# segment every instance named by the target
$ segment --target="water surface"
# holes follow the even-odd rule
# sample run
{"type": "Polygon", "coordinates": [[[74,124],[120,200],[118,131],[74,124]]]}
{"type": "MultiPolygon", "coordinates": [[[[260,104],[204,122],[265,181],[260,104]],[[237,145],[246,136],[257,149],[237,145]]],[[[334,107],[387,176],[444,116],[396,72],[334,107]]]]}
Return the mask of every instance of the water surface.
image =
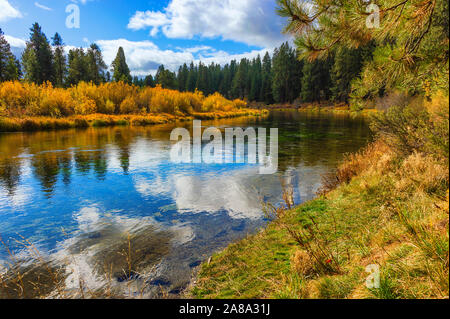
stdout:
{"type": "MultiPolygon", "coordinates": [[[[80,277],[94,287],[103,285],[104,264],[113,265],[112,274],[118,283],[135,277],[122,274],[125,267],[121,252],[127,249],[126,240],[132,238],[134,263],[145,276],[138,276],[149,288],[149,296],[155,296],[162,287],[175,294],[188,283],[192,270],[216,251],[258,229],[267,222],[262,212],[261,199],[276,204],[282,201],[282,183],[293,186],[295,204],[312,199],[321,184],[321,176],[336,167],[346,153],[356,151],[370,140],[370,133],[364,118],[352,118],[348,115],[312,114],[290,111],[271,113],[267,118],[243,118],[202,122],[203,127],[275,127],[279,129],[279,172],[273,175],[258,175],[258,166],[247,164],[172,164],[169,155],[172,144],[169,140],[171,129],[181,125],[190,129],[191,123],[138,127],[95,128],[49,132],[0,134],[0,234],[4,242],[19,255],[26,255],[26,251],[16,240],[23,237],[34,243],[46,258],[67,265],[68,283],[76,286],[80,277]]],[[[7,259],[6,249],[0,249],[0,259],[7,259]]]]}

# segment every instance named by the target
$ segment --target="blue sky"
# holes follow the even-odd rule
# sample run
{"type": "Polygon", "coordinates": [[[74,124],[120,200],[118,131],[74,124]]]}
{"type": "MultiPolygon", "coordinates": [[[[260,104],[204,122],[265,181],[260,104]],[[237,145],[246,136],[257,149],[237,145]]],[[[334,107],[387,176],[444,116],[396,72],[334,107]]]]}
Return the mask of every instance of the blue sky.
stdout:
{"type": "Polygon", "coordinates": [[[108,64],[113,60],[119,46],[123,46],[133,75],[142,75],[154,72],[161,63],[174,70],[184,62],[196,61],[213,62],[224,64],[234,58],[251,57],[271,50],[287,39],[281,32],[284,20],[275,14],[275,0],[84,0],[0,0],[0,24],[16,55],[22,50],[29,35],[29,29],[34,22],[38,22],[49,38],[53,36],[55,32],[59,32],[68,48],[75,47],[85,47],[94,42],[100,46],[108,64]],[[80,11],[80,28],[68,28],[65,21],[70,14],[65,12],[69,5],[76,5],[80,11]]]}

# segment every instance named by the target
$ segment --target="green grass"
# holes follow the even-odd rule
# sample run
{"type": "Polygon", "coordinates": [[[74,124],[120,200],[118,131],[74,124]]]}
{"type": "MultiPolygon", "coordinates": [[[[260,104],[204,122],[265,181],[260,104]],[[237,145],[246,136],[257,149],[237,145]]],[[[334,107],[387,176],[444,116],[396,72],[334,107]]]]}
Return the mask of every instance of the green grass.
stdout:
{"type": "MultiPolygon", "coordinates": [[[[380,158],[376,158],[370,166],[351,180],[350,184],[343,184],[331,192],[284,213],[259,233],[231,245],[223,251],[213,256],[209,264],[203,264],[199,273],[197,285],[190,291],[193,298],[378,298],[386,299],[401,298],[439,298],[448,297],[448,211],[448,191],[441,191],[430,194],[415,182],[425,178],[426,170],[404,171],[404,160],[400,160],[393,154],[389,154],[390,160],[379,165],[380,158]],[[309,243],[316,252],[319,248],[325,252],[320,258],[334,257],[329,263],[333,271],[325,271],[314,262],[312,273],[298,273],[293,257],[298,250],[309,252],[309,243]],[[368,289],[365,284],[368,274],[365,269],[370,264],[379,264],[380,272],[380,289],[368,289]],[[286,229],[305,235],[305,242],[301,246],[286,229]],[[405,193],[402,186],[412,182],[411,188],[405,193]]],[[[439,171],[436,162],[429,158],[423,158],[414,165],[428,165],[430,170],[439,171]]],[[[448,176],[443,182],[441,189],[448,189],[448,176]]],[[[378,157],[386,155],[379,151],[378,157]]]]}

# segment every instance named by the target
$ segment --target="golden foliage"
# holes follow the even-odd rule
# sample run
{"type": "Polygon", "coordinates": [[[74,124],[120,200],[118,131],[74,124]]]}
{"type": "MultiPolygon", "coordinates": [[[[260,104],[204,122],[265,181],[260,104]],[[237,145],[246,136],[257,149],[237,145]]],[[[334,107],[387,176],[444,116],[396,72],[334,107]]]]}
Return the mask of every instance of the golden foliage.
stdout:
{"type": "Polygon", "coordinates": [[[201,91],[192,92],[181,92],[174,90],[164,89],[160,86],[153,88],[148,87],[140,88],[120,82],[114,82],[97,85],[83,82],[68,89],[54,88],[49,82],[39,86],[32,83],[14,81],[0,83],[0,110],[10,117],[48,116],[57,118],[75,115],[104,114],[131,114],[164,113],[178,115],[190,115],[200,112],[230,112],[247,106],[246,102],[239,100],[229,101],[218,93],[205,97],[201,91]]]}

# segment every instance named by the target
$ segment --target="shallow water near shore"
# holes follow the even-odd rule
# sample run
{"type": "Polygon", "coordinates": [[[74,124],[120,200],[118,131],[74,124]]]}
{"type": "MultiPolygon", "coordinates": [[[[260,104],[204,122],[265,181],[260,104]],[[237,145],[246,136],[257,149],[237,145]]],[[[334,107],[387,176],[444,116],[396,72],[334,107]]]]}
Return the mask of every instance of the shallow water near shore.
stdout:
{"type": "MultiPolygon", "coordinates": [[[[146,297],[177,296],[189,282],[194,269],[214,253],[264,226],[267,222],[262,211],[261,200],[277,204],[282,202],[282,184],[293,186],[295,205],[312,199],[321,185],[321,176],[336,167],[346,153],[355,152],[370,141],[371,135],[365,119],[344,114],[311,114],[294,111],[273,111],[266,117],[248,117],[201,122],[203,127],[251,127],[279,128],[279,169],[276,175],[259,175],[257,166],[249,164],[175,164],[170,161],[170,133],[177,125],[191,129],[192,122],[141,127],[90,128],[79,130],[27,133],[0,133],[0,236],[18,260],[27,260],[32,253],[29,248],[24,248],[24,238],[36,246],[42,260],[61,270],[61,279],[68,289],[78,290],[81,282],[92,290],[100,290],[113,283],[115,291],[126,291],[128,296],[142,295],[146,297]]],[[[7,273],[10,254],[0,245],[3,273],[7,273]]],[[[24,267],[33,267],[33,263],[24,263],[24,267]]]]}

